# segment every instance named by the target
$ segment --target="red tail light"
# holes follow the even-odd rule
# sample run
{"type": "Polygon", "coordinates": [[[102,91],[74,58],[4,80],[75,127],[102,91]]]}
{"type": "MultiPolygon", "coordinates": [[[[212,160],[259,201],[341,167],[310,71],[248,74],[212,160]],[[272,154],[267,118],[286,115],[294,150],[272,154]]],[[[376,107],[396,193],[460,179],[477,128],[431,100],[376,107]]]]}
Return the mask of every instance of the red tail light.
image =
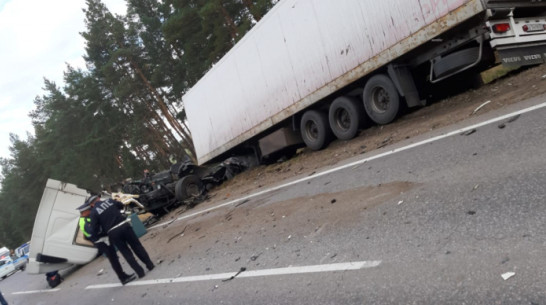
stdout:
{"type": "Polygon", "coordinates": [[[507,23],[499,23],[501,24],[496,24],[492,26],[492,28],[493,32],[498,33],[505,33],[509,31],[510,29],[510,25],[507,23]]]}

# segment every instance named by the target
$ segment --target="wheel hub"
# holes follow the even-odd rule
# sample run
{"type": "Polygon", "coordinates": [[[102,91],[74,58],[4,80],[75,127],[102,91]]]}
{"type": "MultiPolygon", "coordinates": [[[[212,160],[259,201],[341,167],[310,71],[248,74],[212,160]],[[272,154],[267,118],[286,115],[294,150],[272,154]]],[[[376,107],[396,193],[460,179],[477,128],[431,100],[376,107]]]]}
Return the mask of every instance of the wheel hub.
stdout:
{"type": "Polygon", "coordinates": [[[381,113],[382,113],[388,110],[390,99],[388,92],[383,88],[377,88],[373,91],[372,96],[372,105],[374,109],[374,111],[381,113]]]}

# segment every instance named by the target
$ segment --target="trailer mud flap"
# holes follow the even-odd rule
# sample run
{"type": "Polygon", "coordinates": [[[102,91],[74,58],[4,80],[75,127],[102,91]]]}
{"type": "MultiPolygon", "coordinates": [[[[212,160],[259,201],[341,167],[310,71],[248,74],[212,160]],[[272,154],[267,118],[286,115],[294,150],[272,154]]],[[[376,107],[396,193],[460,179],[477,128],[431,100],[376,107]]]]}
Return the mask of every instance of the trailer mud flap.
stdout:
{"type": "Polygon", "coordinates": [[[541,64],[546,62],[546,45],[536,45],[538,46],[533,46],[521,48],[513,48],[499,49],[498,52],[501,61],[504,66],[509,67],[517,67],[526,65],[530,65],[541,64]]]}

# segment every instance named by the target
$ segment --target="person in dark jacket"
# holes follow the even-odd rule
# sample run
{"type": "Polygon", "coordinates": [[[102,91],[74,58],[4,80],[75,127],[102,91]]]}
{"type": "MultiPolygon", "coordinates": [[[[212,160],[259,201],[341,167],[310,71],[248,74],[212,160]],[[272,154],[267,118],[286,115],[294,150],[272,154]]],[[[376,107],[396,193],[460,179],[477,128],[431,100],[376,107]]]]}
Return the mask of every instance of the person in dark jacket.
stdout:
{"type": "Polygon", "coordinates": [[[0,305],[8,305],[7,301],[5,300],[1,292],[0,293],[0,305]]]}
{"type": "Polygon", "coordinates": [[[91,205],[87,203],[77,208],[80,212],[80,216],[79,225],[85,239],[91,241],[98,250],[107,257],[112,267],[119,279],[123,286],[124,285],[136,279],[136,275],[134,273],[129,275],[124,272],[119,260],[116,249],[112,246],[106,241],[107,235],[102,233],[102,232],[95,236],[91,234],[91,221],[89,217],[91,210],[91,205]]]}
{"type": "Polygon", "coordinates": [[[89,217],[91,221],[90,226],[90,234],[96,236],[102,231],[107,233],[111,244],[117,248],[138,276],[140,278],[144,277],[145,273],[143,269],[136,260],[133,253],[144,263],[149,271],[153,270],[155,266],[130,225],[130,219],[126,218],[121,212],[123,208],[123,204],[119,201],[112,199],[101,201],[99,196],[93,196],[89,198],[88,203],[92,208],[89,217]]]}

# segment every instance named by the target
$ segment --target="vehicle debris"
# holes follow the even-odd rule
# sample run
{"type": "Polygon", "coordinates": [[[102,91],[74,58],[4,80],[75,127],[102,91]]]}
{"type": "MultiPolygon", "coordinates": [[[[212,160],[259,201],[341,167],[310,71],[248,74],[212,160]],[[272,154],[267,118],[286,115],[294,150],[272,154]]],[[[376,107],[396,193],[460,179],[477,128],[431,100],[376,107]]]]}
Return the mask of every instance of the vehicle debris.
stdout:
{"type": "Polygon", "coordinates": [[[491,100],[489,100],[485,102],[480,105],[476,108],[475,109],[472,113],[471,115],[474,115],[475,114],[481,109],[488,104],[491,103],[491,100]]]}
{"type": "Polygon", "coordinates": [[[241,267],[239,271],[234,275],[227,279],[222,280],[222,282],[226,282],[234,279],[241,273],[245,271],[246,271],[246,267],[241,267]]]}
{"type": "Polygon", "coordinates": [[[172,240],[177,237],[181,237],[183,236],[185,231],[188,226],[186,225],[182,231],[180,233],[176,234],[168,239],[167,243],[168,243],[172,240]]]}
{"type": "Polygon", "coordinates": [[[511,123],[517,120],[517,118],[518,120],[520,116],[519,114],[511,118],[506,122],[511,123]]]}
{"type": "Polygon", "coordinates": [[[260,254],[252,256],[250,259],[252,261],[256,261],[258,258],[262,253],[260,253],[260,254]]]}
{"type": "Polygon", "coordinates": [[[504,273],[501,275],[503,279],[503,280],[507,280],[515,275],[515,272],[508,272],[504,273]]]}
{"type": "Polygon", "coordinates": [[[123,183],[120,192],[115,194],[133,212],[139,212],[143,211],[150,212],[156,215],[163,215],[169,212],[169,209],[181,205],[192,207],[208,198],[207,191],[249,168],[251,164],[244,160],[245,156],[239,157],[231,157],[218,164],[209,166],[197,166],[187,155],[183,160],[174,164],[167,170],[154,174],[146,170],[143,179],[137,180],[129,179],[123,183]]]}
{"type": "Polygon", "coordinates": [[[473,129],[466,131],[460,134],[466,136],[467,136],[472,134],[476,132],[476,129],[473,129]]]}

